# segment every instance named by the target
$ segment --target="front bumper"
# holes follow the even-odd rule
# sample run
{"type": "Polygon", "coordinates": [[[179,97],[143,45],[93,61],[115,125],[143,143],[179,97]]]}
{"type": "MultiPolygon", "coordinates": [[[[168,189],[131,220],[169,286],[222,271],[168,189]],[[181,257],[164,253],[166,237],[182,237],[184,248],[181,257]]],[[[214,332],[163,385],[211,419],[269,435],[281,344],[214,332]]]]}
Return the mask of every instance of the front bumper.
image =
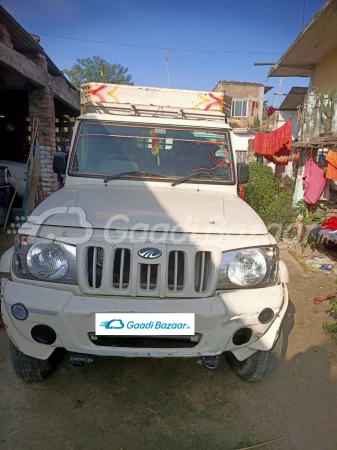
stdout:
{"type": "Polygon", "coordinates": [[[3,280],[1,310],[8,334],[15,345],[25,354],[41,359],[47,359],[58,346],[72,352],[108,356],[143,357],[190,357],[219,355],[224,351],[232,351],[239,360],[243,360],[258,350],[268,350],[272,348],[288,305],[288,293],[286,283],[281,283],[276,286],[259,289],[236,290],[223,292],[213,297],[192,299],[167,299],[78,296],[70,292],[3,280]],[[195,332],[203,335],[201,340],[194,348],[144,348],[96,346],[90,339],[88,333],[95,332],[95,313],[108,313],[106,312],[127,313],[195,313],[195,332]],[[36,324],[46,324],[56,331],[57,339],[53,345],[44,345],[32,340],[31,331],[36,324]],[[252,337],[246,345],[235,346],[232,341],[233,334],[242,327],[252,328],[252,337]],[[11,313],[11,306],[18,302],[23,303],[29,311],[28,319],[22,321],[16,320],[11,313]],[[273,321],[265,325],[259,322],[258,315],[266,307],[273,309],[275,314],[273,321]]]}

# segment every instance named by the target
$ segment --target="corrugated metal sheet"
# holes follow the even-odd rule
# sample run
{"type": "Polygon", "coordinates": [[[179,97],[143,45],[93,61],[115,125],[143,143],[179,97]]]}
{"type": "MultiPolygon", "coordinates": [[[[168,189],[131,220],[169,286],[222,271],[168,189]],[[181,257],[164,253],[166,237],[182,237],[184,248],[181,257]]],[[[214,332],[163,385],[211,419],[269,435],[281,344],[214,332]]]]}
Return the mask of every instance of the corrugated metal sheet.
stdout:
{"type": "Polygon", "coordinates": [[[290,111],[294,110],[304,102],[304,99],[308,88],[304,87],[293,87],[289,92],[282,103],[279,108],[279,110],[290,110],[290,111]]]}

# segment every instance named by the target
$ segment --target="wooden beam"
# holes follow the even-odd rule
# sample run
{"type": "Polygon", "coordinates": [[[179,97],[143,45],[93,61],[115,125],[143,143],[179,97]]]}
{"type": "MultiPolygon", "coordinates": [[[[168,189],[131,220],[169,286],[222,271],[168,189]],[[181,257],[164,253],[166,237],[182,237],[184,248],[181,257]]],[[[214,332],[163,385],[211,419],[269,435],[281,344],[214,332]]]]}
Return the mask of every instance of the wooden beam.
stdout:
{"type": "Polygon", "coordinates": [[[0,63],[10,68],[20,75],[28,80],[33,84],[40,87],[44,87],[46,84],[46,74],[32,61],[20,53],[17,52],[11,48],[0,42],[0,63]]]}

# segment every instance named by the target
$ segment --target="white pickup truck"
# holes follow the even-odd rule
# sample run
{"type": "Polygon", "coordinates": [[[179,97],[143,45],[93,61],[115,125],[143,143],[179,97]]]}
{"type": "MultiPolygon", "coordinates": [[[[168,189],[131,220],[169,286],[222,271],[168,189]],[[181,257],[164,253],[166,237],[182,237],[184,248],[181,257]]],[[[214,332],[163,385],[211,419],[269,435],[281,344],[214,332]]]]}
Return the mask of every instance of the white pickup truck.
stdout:
{"type": "Polygon", "coordinates": [[[225,352],[234,370],[244,379],[250,381],[262,380],[274,371],[280,359],[283,339],[282,324],[288,305],[288,269],[280,259],[277,245],[260,218],[237,194],[237,186],[248,181],[248,165],[236,163],[231,144],[231,131],[223,111],[223,94],[90,83],[82,86],[83,114],[78,118],[69,154],[56,152],[54,162],[54,172],[65,175],[65,186],[41,203],[22,227],[15,246],[3,255],[0,266],[2,281],[1,310],[9,337],[12,362],[17,375],[27,381],[41,381],[54,369],[59,349],[70,351],[72,364],[81,365],[91,361],[93,356],[153,357],[197,357],[210,369],[216,368],[221,354],[225,352]]]}

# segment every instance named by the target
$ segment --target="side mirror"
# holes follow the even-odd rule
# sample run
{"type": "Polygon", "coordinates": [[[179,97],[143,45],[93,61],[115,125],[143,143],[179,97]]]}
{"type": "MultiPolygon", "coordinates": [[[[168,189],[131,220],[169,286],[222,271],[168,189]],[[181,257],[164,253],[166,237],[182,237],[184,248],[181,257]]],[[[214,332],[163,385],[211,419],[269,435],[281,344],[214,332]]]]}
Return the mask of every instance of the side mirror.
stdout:
{"type": "Polygon", "coordinates": [[[54,156],[53,165],[53,169],[54,173],[59,174],[63,174],[63,176],[66,172],[66,170],[68,159],[68,153],[64,152],[56,152],[54,156]]]}
{"type": "Polygon", "coordinates": [[[248,183],[249,179],[249,169],[248,164],[244,163],[238,163],[237,166],[237,176],[238,184],[244,184],[248,183]]]}

